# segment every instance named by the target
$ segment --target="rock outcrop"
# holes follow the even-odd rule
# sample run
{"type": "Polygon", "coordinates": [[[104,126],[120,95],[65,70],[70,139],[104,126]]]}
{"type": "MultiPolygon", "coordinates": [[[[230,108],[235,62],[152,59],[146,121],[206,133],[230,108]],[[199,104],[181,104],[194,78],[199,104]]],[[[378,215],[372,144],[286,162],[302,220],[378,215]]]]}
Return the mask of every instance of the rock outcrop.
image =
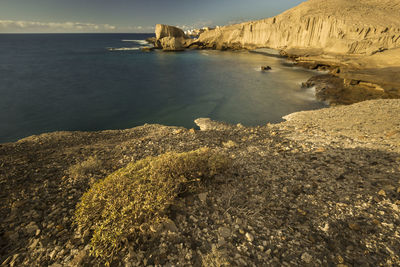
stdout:
{"type": "Polygon", "coordinates": [[[161,49],[165,51],[181,51],[190,44],[192,39],[188,38],[182,30],[176,27],[162,24],[156,24],[155,35],[156,33],[155,47],[161,49]]]}
{"type": "Polygon", "coordinates": [[[373,54],[380,51],[400,47],[400,2],[385,0],[310,0],[275,17],[266,19],[227,26],[204,32],[199,37],[199,41],[209,48],[221,49],[234,47],[251,48],[266,47],[278,49],[298,48],[303,49],[319,49],[323,52],[345,54],[373,54]]]}

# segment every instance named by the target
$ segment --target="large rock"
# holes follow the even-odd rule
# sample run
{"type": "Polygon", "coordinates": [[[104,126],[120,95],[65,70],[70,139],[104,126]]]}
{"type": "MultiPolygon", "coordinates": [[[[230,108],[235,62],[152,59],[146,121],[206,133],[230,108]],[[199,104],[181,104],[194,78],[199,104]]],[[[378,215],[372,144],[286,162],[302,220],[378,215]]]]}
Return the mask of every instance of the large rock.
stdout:
{"type": "Polygon", "coordinates": [[[176,27],[162,24],[157,24],[155,29],[156,39],[157,40],[159,40],[165,37],[173,37],[177,38],[181,37],[184,38],[188,38],[182,30],[176,27]]]}
{"type": "Polygon", "coordinates": [[[386,0],[310,0],[275,17],[266,19],[222,27],[201,33],[198,41],[211,48],[227,48],[234,47],[251,48],[268,47],[278,49],[287,49],[291,48],[302,49],[319,49],[323,52],[345,54],[373,54],[382,50],[400,47],[400,5],[398,1],[386,0]]]}
{"type": "Polygon", "coordinates": [[[180,37],[181,38],[171,37],[165,37],[159,40],[161,48],[165,51],[180,51],[184,50],[185,46],[184,47],[185,42],[184,38],[180,37]]]}
{"type": "Polygon", "coordinates": [[[162,49],[165,51],[181,51],[189,45],[190,45],[193,39],[188,38],[182,30],[176,27],[162,24],[157,24],[155,31],[156,36],[155,47],[162,49]]]}

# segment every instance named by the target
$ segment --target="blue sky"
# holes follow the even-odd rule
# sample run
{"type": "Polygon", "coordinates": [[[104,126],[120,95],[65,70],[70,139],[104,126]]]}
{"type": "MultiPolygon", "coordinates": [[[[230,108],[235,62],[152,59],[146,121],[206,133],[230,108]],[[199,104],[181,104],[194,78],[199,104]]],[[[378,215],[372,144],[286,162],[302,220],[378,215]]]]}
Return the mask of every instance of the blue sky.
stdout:
{"type": "Polygon", "coordinates": [[[196,28],[206,26],[224,25],[244,21],[271,17],[299,4],[305,0],[195,0],[148,0],[144,1],[128,0],[0,0],[0,33],[33,32],[153,32],[155,23],[161,23],[179,26],[185,29],[196,28]]]}

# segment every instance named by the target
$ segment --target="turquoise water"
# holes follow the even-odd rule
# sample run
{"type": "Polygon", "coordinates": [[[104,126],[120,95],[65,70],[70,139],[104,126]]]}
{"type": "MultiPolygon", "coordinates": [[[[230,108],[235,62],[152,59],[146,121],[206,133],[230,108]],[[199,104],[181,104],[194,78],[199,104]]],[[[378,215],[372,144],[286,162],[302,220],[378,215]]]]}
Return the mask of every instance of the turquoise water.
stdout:
{"type": "Polygon", "coordinates": [[[314,74],[313,72],[284,65],[285,59],[248,52],[188,51],[180,53],[156,51],[148,53],[137,49],[144,45],[143,40],[152,35],[134,34],[47,34],[30,35],[26,34],[12,35],[2,34],[0,40],[0,142],[14,141],[30,135],[59,130],[82,130],[86,131],[129,128],[147,123],[155,123],[188,127],[195,127],[193,120],[199,117],[209,117],[216,120],[247,125],[257,125],[281,121],[282,116],[296,111],[322,108],[324,104],[314,100],[313,91],[300,89],[300,84],[314,74]],[[260,65],[268,65],[273,68],[270,72],[260,72],[260,65]],[[109,51],[109,47],[126,49],[109,51]]]}

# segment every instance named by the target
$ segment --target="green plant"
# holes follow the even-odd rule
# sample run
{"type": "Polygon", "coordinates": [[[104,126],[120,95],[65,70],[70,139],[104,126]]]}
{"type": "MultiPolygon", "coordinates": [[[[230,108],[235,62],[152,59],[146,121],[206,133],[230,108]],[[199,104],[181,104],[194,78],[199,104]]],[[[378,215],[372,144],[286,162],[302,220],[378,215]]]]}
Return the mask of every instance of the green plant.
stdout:
{"type": "Polygon", "coordinates": [[[128,237],[138,237],[143,229],[147,229],[151,225],[160,224],[166,217],[165,213],[168,207],[181,192],[194,189],[196,182],[211,178],[217,174],[226,172],[228,168],[228,161],[226,157],[207,148],[203,148],[195,151],[179,153],[170,152],[156,157],[149,157],[133,163],[111,174],[104,179],[94,184],[88,192],[84,194],[81,201],[77,206],[75,217],[76,224],[83,229],[89,229],[93,231],[91,242],[93,255],[101,258],[109,262],[115,252],[119,250],[122,240],[128,237]]]}

